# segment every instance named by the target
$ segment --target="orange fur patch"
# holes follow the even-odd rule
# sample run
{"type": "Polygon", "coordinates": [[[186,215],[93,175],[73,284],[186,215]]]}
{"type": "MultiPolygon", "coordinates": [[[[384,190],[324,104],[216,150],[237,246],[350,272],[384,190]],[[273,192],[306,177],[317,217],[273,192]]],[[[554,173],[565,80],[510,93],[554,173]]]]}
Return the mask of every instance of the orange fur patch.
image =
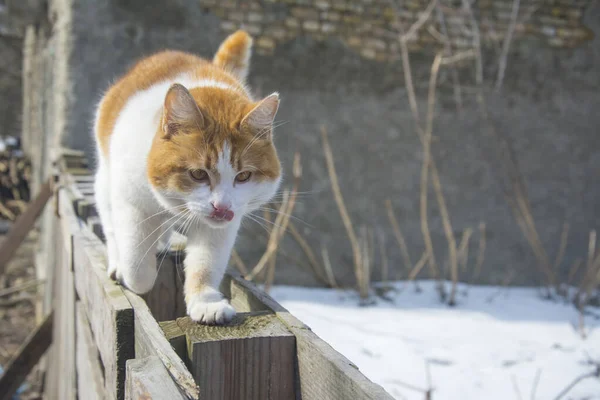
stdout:
{"type": "Polygon", "coordinates": [[[215,166],[225,144],[229,144],[231,151],[231,164],[237,171],[248,170],[253,171],[253,180],[260,181],[265,179],[274,180],[280,176],[280,164],[274,146],[268,135],[261,139],[254,140],[258,132],[241,125],[242,120],[257,104],[238,92],[208,87],[202,87],[190,90],[204,117],[204,124],[202,128],[188,129],[169,138],[157,131],[148,159],[148,178],[155,187],[186,192],[194,188],[196,184],[189,176],[188,171],[192,169],[203,169],[216,173],[215,166]]]}
{"type": "Polygon", "coordinates": [[[132,96],[157,84],[185,73],[198,80],[212,80],[228,85],[233,89],[206,87],[191,88],[189,92],[196,102],[203,116],[203,126],[183,129],[167,138],[161,126],[157,126],[154,141],[148,157],[147,176],[154,187],[187,192],[193,189],[197,183],[191,179],[188,173],[190,169],[205,169],[212,172],[225,143],[231,148],[231,164],[238,171],[249,170],[253,172],[252,181],[273,180],[280,176],[280,163],[271,139],[270,127],[265,131],[242,124],[242,120],[261,103],[249,98],[244,86],[245,73],[240,76],[239,69],[246,71],[252,39],[246,32],[238,31],[227,38],[220,47],[212,63],[194,55],[178,51],[164,51],[141,60],[107,91],[99,107],[96,129],[97,139],[104,156],[109,157],[109,143],[118,116],[132,96]]]}

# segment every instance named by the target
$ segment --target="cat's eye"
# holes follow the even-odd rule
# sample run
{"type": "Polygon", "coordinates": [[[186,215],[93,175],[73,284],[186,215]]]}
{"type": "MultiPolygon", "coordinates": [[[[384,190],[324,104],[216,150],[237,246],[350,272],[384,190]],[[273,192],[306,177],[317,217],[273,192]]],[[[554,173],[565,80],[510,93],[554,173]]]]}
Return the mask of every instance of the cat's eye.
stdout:
{"type": "Polygon", "coordinates": [[[194,169],[196,170],[190,170],[189,173],[192,178],[196,181],[200,182],[207,181],[209,177],[207,172],[204,170],[198,169],[194,169]]]}
{"type": "Polygon", "coordinates": [[[237,174],[235,180],[240,183],[247,182],[250,178],[252,174],[250,171],[245,171],[237,174]]]}

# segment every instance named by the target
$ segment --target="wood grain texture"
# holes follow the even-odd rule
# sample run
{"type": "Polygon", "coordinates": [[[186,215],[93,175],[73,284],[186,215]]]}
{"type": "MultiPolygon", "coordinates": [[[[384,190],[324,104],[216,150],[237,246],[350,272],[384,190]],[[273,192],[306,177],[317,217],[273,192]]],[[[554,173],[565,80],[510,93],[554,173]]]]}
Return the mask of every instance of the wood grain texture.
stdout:
{"type": "Polygon", "coordinates": [[[186,399],[171,378],[168,372],[158,356],[150,356],[145,358],[139,359],[128,360],[127,365],[127,375],[125,400],[182,400],[186,399]]]}
{"type": "Polygon", "coordinates": [[[184,361],[185,365],[189,368],[189,363],[187,351],[187,345],[185,333],[183,331],[174,319],[173,321],[169,321],[159,322],[159,325],[163,332],[167,340],[178,356],[184,361]]]}
{"type": "Polygon", "coordinates": [[[217,399],[232,400],[236,399],[259,400],[292,399],[296,398],[295,365],[295,337],[285,327],[273,313],[239,313],[227,326],[208,326],[195,323],[188,317],[178,319],[177,323],[186,334],[191,371],[199,386],[201,399],[217,399]]]}
{"type": "Polygon", "coordinates": [[[29,373],[49,347],[52,341],[53,319],[53,315],[51,312],[44,320],[27,338],[17,352],[8,363],[2,376],[0,376],[0,400],[11,400],[13,395],[23,382],[29,373]]]}
{"type": "Polygon", "coordinates": [[[0,275],[3,274],[6,265],[14,255],[16,251],[34,225],[37,219],[43,210],[46,204],[52,195],[51,183],[48,181],[41,187],[40,191],[33,201],[28,206],[24,213],[20,215],[10,229],[6,237],[0,246],[0,275]]]}
{"type": "Polygon", "coordinates": [[[104,383],[98,350],[95,343],[84,307],[79,300],[76,305],[76,355],[77,377],[77,389],[79,399],[92,400],[102,400],[106,398],[104,383]]]}
{"type": "Polygon", "coordinates": [[[318,400],[322,399],[343,400],[349,399],[392,400],[391,396],[380,386],[372,382],[361,373],[355,365],[319,337],[306,325],[292,315],[268,295],[260,290],[253,284],[245,280],[238,274],[232,271],[226,275],[223,286],[229,286],[229,292],[237,311],[242,312],[269,309],[276,313],[278,318],[296,337],[298,372],[300,384],[300,395],[303,400],[318,400]]]}
{"type": "Polygon", "coordinates": [[[76,387],[75,342],[75,297],[72,250],[72,236],[69,230],[69,224],[56,223],[55,247],[56,261],[55,267],[56,273],[54,282],[55,286],[53,303],[54,315],[54,349],[51,364],[56,366],[54,373],[57,380],[56,390],[57,398],[68,400],[73,400],[77,398],[76,387]]]}
{"type": "Polygon", "coordinates": [[[137,358],[142,358],[150,356],[158,356],[161,361],[166,368],[173,379],[187,397],[194,399],[199,399],[199,389],[184,362],[170,345],[158,323],[154,318],[150,310],[143,299],[137,295],[129,291],[125,291],[126,296],[135,310],[135,353],[137,358]]]}
{"type": "Polygon", "coordinates": [[[146,294],[142,296],[146,302],[156,320],[161,321],[175,320],[175,319],[186,315],[186,309],[183,291],[184,272],[181,263],[177,266],[175,261],[183,260],[184,255],[170,251],[157,254],[158,275],[152,290],[146,294]]]}
{"type": "Polygon", "coordinates": [[[105,376],[105,386],[107,398],[124,399],[125,366],[126,360],[134,357],[134,343],[133,310],[121,288],[108,278],[106,271],[106,260],[104,247],[100,240],[84,225],[78,220],[72,207],[72,198],[68,197],[69,192],[65,191],[65,196],[59,196],[60,215],[62,219],[68,221],[73,231],[73,261],[75,276],[75,287],[88,316],[98,350],[104,366],[105,376]]]}

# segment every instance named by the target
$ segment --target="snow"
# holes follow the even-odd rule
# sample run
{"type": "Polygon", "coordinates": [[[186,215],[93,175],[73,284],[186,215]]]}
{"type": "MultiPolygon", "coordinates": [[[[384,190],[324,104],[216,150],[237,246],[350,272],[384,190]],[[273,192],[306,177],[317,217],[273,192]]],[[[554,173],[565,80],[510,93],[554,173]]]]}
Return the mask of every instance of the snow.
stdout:
{"type": "MultiPolygon", "coordinates": [[[[279,286],[272,288],[271,295],[294,315],[311,327],[314,332],[354,363],[371,380],[381,385],[396,399],[424,400],[424,394],[412,387],[426,389],[428,385],[427,375],[429,370],[434,399],[489,400],[532,399],[532,390],[536,386],[535,399],[553,399],[576,378],[595,369],[589,360],[600,361],[600,321],[592,316],[585,318],[587,336],[584,340],[574,327],[578,325],[579,316],[574,306],[565,302],[542,299],[537,288],[505,288],[460,285],[457,307],[450,307],[440,302],[433,281],[419,282],[423,292],[417,293],[411,285],[401,292],[391,292],[391,301],[379,299],[373,305],[359,306],[356,294],[350,291],[279,286]],[[535,385],[536,375],[540,381],[535,385]]],[[[563,399],[600,399],[600,379],[592,377],[577,384],[563,399]]],[[[404,284],[397,281],[393,286],[399,290],[404,284]]],[[[600,310],[593,309],[599,316],[600,310]]]]}

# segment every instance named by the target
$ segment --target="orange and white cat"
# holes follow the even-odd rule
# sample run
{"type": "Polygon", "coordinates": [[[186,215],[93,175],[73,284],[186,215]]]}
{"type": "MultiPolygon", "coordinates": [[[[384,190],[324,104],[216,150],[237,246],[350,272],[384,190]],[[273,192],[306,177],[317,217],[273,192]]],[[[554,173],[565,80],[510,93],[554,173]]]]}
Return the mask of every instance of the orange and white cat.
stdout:
{"type": "Polygon", "coordinates": [[[95,188],[97,206],[106,238],[109,262],[108,274],[139,295],[152,289],[157,275],[156,255],[157,245],[177,229],[187,236],[185,267],[185,297],[188,315],[194,320],[206,324],[222,324],[232,319],[236,313],[218,289],[230,257],[242,218],[269,200],[277,190],[281,179],[281,167],[272,139],[273,122],[279,105],[278,93],[274,93],[256,102],[246,85],[252,41],[247,33],[239,30],[224,41],[211,62],[190,54],[176,51],[165,51],[141,60],[106,92],[97,109],[95,126],[98,160],[95,188]]]}

